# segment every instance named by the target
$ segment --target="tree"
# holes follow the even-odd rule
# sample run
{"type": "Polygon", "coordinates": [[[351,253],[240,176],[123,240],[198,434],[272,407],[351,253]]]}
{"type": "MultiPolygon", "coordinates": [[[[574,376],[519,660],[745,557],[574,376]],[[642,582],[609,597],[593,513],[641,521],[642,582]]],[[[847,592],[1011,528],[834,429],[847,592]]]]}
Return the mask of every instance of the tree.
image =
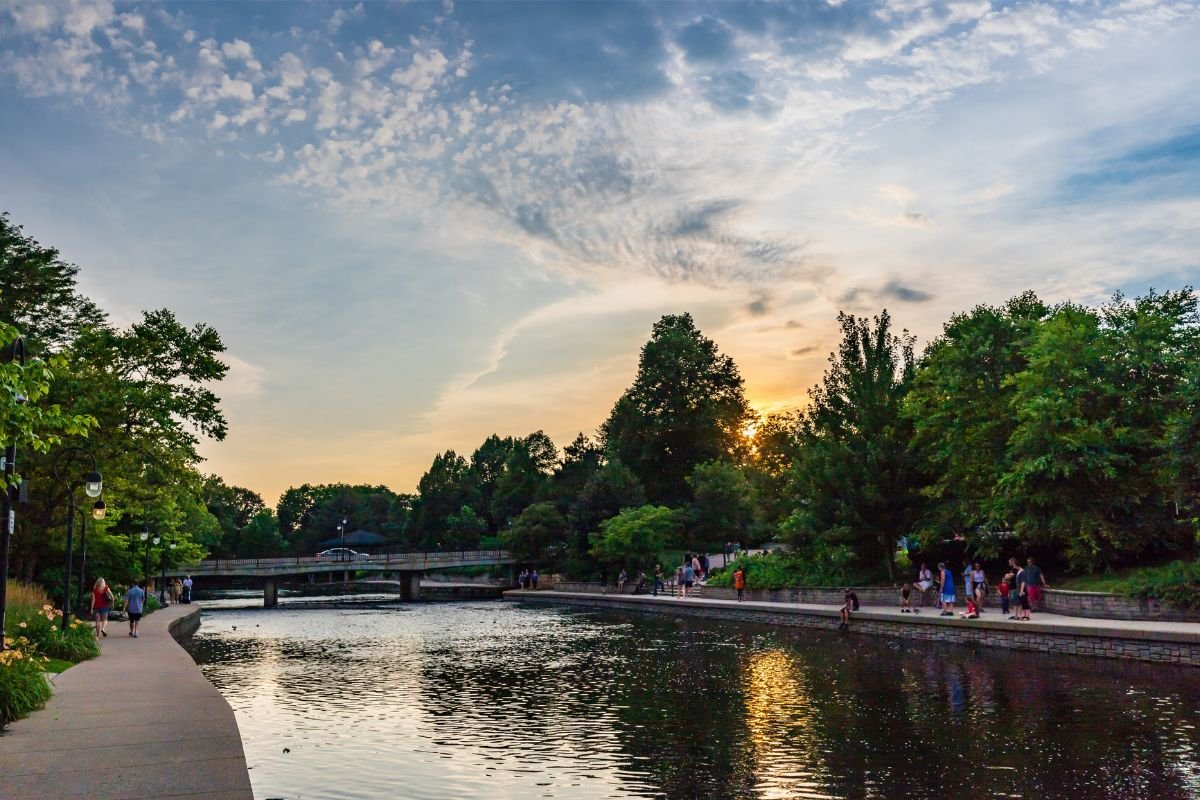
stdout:
{"type": "Polygon", "coordinates": [[[587,481],[600,469],[604,462],[604,453],[602,448],[581,432],[572,443],[564,448],[562,460],[545,489],[546,499],[552,499],[559,511],[565,515],[578,497],[587,481]]]}
{"type": "Polygon", "coordinates": [[[592,554],[601,563],[614,568],[625,568],[635,575],[639,569],[650,573],[664,550],[679,543],[682,533],[682,514],[677,510],[662,506],[645,505],[640,507],[626,509],[614,517],[602,523],[599,534],[593,536],[592,554]]]}
{"type": "Polygon", "coordinates": [[[753,524],[750,539],[754,541],[773,536],[791,511],[789,477],[796,454],[800,419],[798,413],[771,414],[757,424],[753,433],[751,453],[744,470],[749,485],[753,524]]]}
{"type": "Polygon", "coordinates": [[[569,519],[571,527],[576,533],[577,553],[585,553],[588,549],[589,534],[599,529],[601,523],[625,509],[642,505],[646,502],[645,493],[638,478],[619,461],[609,461],[590,477],[570,510],[569,519]]]}
{"type": "Polygon", "coordinates": [[[463,505],[458,512],[447,517],[446,522],[446,532],[448,539],[444,544],[451,549],[467,550],[477,548],[480,538],[487,529],[487,523],[468,505],[463,505]]]}
{"type": "Polygon", "coordinates": [[[891,320],[886,310],[872,321],[843,313],[838,316],[843,338],[820,385],[810,391],[811,404],[801,418],[798,454],[792,472],[796,506],[789,529],[796,545],[805,546],[820,538],[829,548],[844,544],[850,548],[859,567],[895,581],[894,551],[897,538],[908,531],[919,508],[919,476],[909,448],[911,424],[899,411],[914,371],[913,338],[905,332],[898,336],[891,332],[891,320]]]}
{"type": "Polygon", "coordinates": [[[413,536],[409,544],[421,547],[433,547],[446,538],[449,517],[459,512],[464,505],[478,506],[478,488],[467,461],[451,450],[435,455],[430,468],[418,482],[418,498],[414,501],[413,516],[413,536]]]}
{"type": "Polygon", "coordinates": [[[698,465],[688,479],[694,498],[691,508],[690,541],[692,546],[704,551],[723,550],[725,542],[742,540],[752,520],[751,494],[750,485],[742,469],[726,461],[714,461],[698,465]]]}
{"type": "Polygon", "coordinates": [[[1130,302],[1120,295],[1098,311],[1064,304],[1041,326],[1027,349],[1028,367],[1013,378],[1016,427],[1010,439],[1011,465],[1000,481],[1003,508],[1017,533],[1028,541],[1060,548],[1076,568],[1095,569],[1127,562],[1146,551],[1176,551],[1191,539],[1190,532],[1175,515],[1169,444],[1172,418],[1187,404],[1188,374],[1200,357],[1200,334],[1196,297],[1189,288],[1178,292],[1154,293],[1130,302]]]}
{"type": "Polygon", "coordinates": [[[56,249],[43,247],[37,241],[24,235],[20,226],[12,224],[7,213],[0,213],[0,273],[3,277],[3,300],[0,304],[0,323],[14,327],[26,338],[31,354],[41,355],[61,351],[86,328],[105,325],[105,316],[94,304],[76,291],[77,266],[62,261],[56,249]]]}
{"type": "Polygon", "coordinates": [[[988,533],[1006,527],[998,492],[1000,479],[1009,467],[1009,442],[1017,423],[1011,408],[1015,391],[1014,377],[1027,367],[1026,349],[1050,311],[1032,292],[1026,292],[997,307],[979,305],[969,313],[954,315],[924,353],[904,403],[904,413],[914,428],[914,447],[930,480],[924,491],[930,501],[920,525],[930,536],[967,533],[975,549],[993,546],[997,540],[988,533]]]}
{"type": "Polygon", "coordinates": [[[663,316],[653,327],[651,338],[642,349],[638,373],[632,386],[618,400],[601,430],[607,452],[624,463],[639,477],[651,501],[683,505],[691,497],[685,480],[697,464],[724,458],[739,464],[747,451],[744,433],[752,416],[744,396],[742,377],[732,359],[719,353],[715,343],[701,335],[689,314],[663,316]]]}
{"type": "Polygon", "coordinates": [[[569,531],[567,521],[552,502],[540,502],[530,506],[523,511],[510,528],[501,532],[501,541],[517,561],[525,563],[537,563],[548,571],[558,570],[569,548],[569,531]]]}

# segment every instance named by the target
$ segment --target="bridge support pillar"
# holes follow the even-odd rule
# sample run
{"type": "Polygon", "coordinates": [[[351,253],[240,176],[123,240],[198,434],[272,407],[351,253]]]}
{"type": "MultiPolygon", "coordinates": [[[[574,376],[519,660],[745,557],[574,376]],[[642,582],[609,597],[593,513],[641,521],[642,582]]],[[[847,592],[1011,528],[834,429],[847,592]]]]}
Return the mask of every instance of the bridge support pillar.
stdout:
{"type": "Polygon", "coordinates": [[[267,578],[264,584],[264,607],[276,607],[278,600],[278,583],[276,579],[272,578],[267,578]]]}
{"type": "Polygon", "coordinates": [[[398,574],[401,592],[401,601],[416,601],[420,600],[420,580],[422,573],[419,571],[400,571],[398,574]]]}

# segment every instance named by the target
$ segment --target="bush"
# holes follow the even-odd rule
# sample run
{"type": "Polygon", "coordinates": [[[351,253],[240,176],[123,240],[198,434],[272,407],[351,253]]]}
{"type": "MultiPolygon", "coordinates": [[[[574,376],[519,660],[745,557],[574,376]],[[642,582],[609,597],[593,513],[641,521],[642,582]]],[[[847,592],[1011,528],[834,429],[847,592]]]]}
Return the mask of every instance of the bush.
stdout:
{"type": "Polygon", "coordinates": [[[24,637],[40,655],[76,662],[99,656],[99,647],[94,637],[93,629],[86,621],[74,619],[65,630],[61,629],[62,612],[52,606],[46,593],[38,587],[9,582],[5,634],[18,639],[24,637]]]}
{"type": "Polygon", "coordinates": [[[760,555],[740,557],[728,567],[712,575],[707,581],[708,585],[723,587],[732,586],[732,573],[739,564],[745,572],[748,589],[775,590],[806,586],[833,586],[854,585],[856,576],[848,571],[847,566],[850,558],[843,547],[830,547],[818,552],[776,552],[760,555]]]}
{"type": "Polygon", "coordinates": [[[1156,599],[1172,607],[1191,610],[1200,609],[1200,561],[1178,561],[1159,568],[1134,571],[1117,590],[1119,594],[1139,599],[1156,599]]]}
{"type": "Polygon", "coordinates": [[[5,645],[9,648],[0,653],[0,725],[4,725],[27,714],[43,705],[50,698],[51,690],[43,671],[46,658],[38,655],[32,642],[25,635],[13,638],[5,637],[5,645]]]}

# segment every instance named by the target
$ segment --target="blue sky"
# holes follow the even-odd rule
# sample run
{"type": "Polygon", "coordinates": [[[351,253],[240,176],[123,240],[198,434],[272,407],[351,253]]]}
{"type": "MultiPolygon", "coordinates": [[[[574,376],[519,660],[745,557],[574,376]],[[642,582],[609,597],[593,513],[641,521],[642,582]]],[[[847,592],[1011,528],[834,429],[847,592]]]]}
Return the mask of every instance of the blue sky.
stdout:
{"type": "Polygon", "coordinates": [[[752,403],[763,412],[800,407],[834,345],[836,312],[890,312],[925,340],[954,312],[1033,288],[1047,298],[1097,302],[1114,291],[1195,284],[1200,267],[1200,7],[1185,2],[717,3],[121,3],[78,1],[0,5],[0,205],[34,236],[83,266],[82,286],[121,322],[161,305],[222,331],[234,370],[222,390],[231,423],[229,440],[206,448],[210,469],[273,498],[290,484],[344,480],[412,487],[437,450],[469,451],[487,435],[545,430],[561,444],[598,425],[636,370],[637,352],[658,315],[688,310],[742,369],[752,403]]]}

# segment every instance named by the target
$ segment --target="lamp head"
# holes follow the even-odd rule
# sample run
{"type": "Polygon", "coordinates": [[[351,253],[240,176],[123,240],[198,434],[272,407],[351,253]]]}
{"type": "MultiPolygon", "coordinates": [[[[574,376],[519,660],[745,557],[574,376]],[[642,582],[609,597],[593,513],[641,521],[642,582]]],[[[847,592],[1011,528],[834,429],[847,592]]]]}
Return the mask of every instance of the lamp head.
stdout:
{"type": "Polygon", "coordinates": [[[86,495],[93,498],[98,497],[102,491],[102,479],[101,474],[97,471],[93,471],[86,476],[84,486],[86,495]]]}
{"type": "Polygon", "coordinates": [[[103,500],[98,500],[93,506],[92,514],[94,519],[100,520],[104,518],[106,514],[106,505],[103,500]]]}
{"type": "Polygon", "coordinates": [[[152,540],[153,545],[158,545],[161,540],[162,539],[158,536],[154,536],[152,540]]]}
{"type": "Polygon", "coordinates": [[[146,541],[150,535],[148,531],[144,530],[139,534],[140,541],[146,541]]]}

